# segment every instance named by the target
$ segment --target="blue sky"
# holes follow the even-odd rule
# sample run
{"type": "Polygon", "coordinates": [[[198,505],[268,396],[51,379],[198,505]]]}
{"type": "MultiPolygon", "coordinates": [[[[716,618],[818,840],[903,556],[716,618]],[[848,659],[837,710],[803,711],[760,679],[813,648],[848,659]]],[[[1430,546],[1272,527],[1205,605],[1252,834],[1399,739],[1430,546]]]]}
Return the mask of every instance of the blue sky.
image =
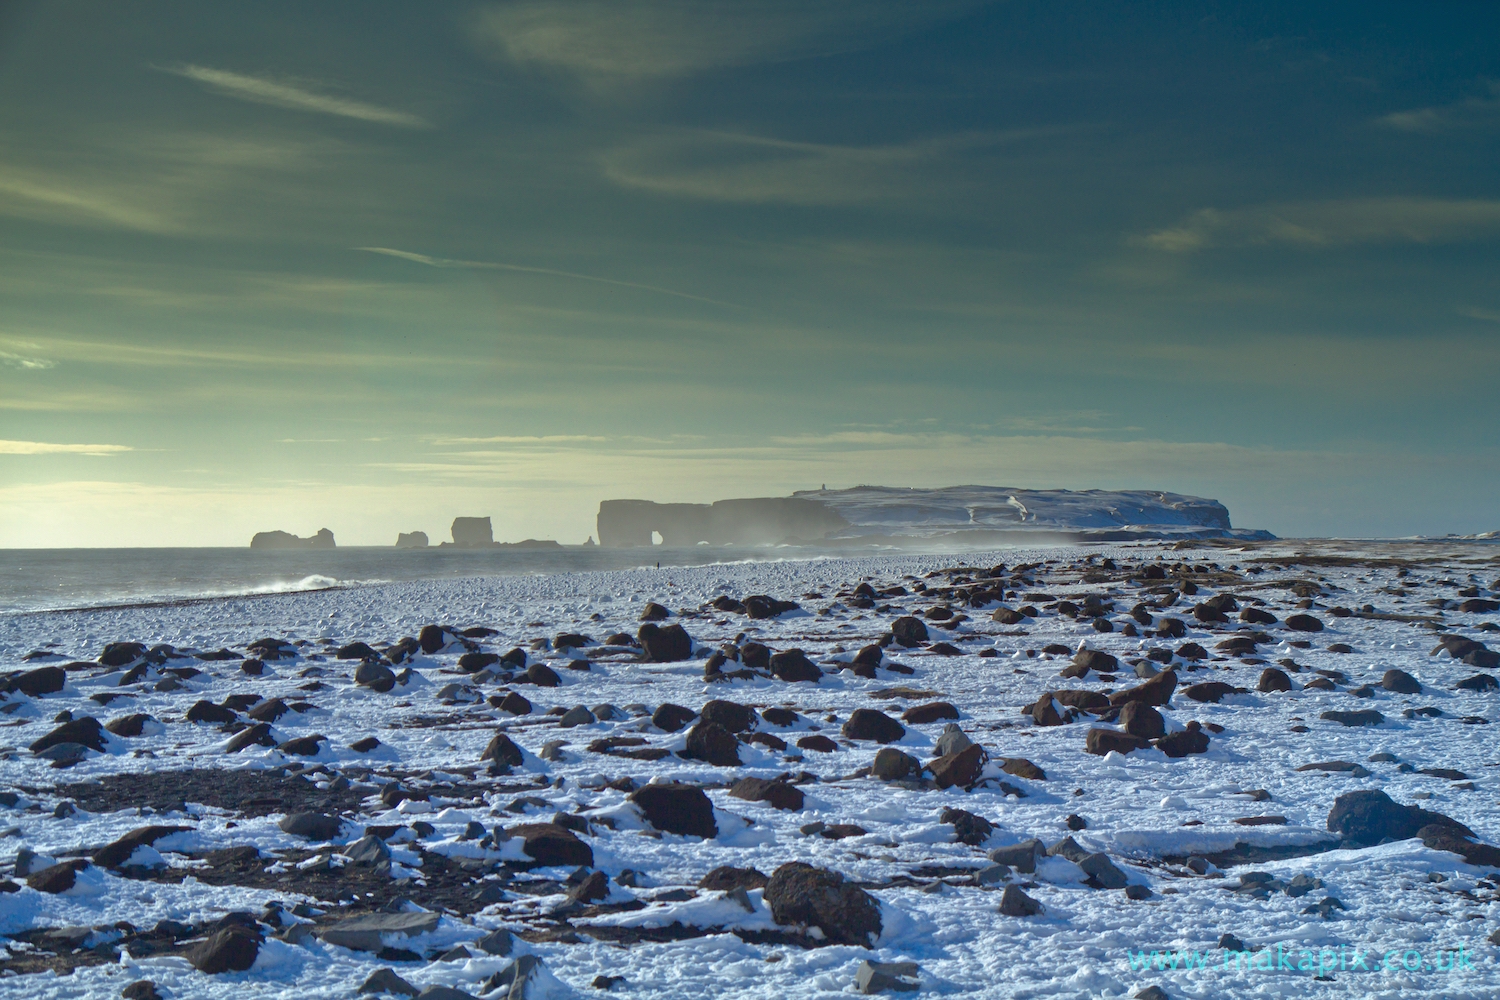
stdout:
{"type": "Polygon", "coordinates": [[[492,515],[498,537],[584,539],[601,498],[700,500],[859,484],[1158,488],[1220,498],[1239,524],[1287,534],[1397,535],[1497,529],[1500,402],[1500,21],[1492,4],[1388,5],[574,0],[494,4],[15,4],[0,13],[0,545],[244,544],[255,530],[332,528],[343,544],[390,544],[405,529],[442,537],[455,514],[492,515]]]}

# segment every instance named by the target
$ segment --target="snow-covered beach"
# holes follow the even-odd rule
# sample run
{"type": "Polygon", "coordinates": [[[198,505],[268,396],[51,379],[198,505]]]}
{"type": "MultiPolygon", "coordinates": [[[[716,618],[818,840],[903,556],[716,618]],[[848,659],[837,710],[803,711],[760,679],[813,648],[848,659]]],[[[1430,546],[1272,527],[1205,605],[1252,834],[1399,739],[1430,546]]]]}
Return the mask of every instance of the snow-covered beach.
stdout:
{"type": "Polygon", "coordinates": [[[1182,543],[845,558],[411,582],[300,593],[4,616],[0,660],[13,689],[0,704],[1,851],[0,996],[109,997],[144,979],[163,997],[348,997],[382,967],[419,989],[443,985],[476,996],[590,995],[604,989],[639,997],[812,997],[857,992],[862,962],[917,964],[884,972],[923,994],[1008,997],[1133,996],[1154,984],[1171,997],[1488,997],[1496,994],[1497,868],[1477,846],[1500,841],[1495,787],[1497,698],[1490,673],[1500,560],[1484,543],[1264,543],[1188,548],[1182,543]],[[1462,824],[1475,835],[1474,865],[1428,834],[1371,843],[1328,829],[1337,797],[1372,789],[1462,824]],[[839,913],[792,920],[777,871],[795,861],[844,876],[839,913]],[[389,929],[374,950],[337,944],[341,919],[405,915],[412,934],[389,929]],[[205,973],[200,945],[252,938],[250,969],[205,973]],[[856,888],[875,902],[879,928],[845,924],[856,888]],[[1173,674],[1166,701],[1116,696],[1173,674]],[[1155,701],[1159,722],[1124,714],[1122,705],[1155,701]],[[100,850],[144,827],[179,828],[142,835],[101,859],[100,850]],[[287,821],[304,813],[333,818],[331,832],[287,821]]]}

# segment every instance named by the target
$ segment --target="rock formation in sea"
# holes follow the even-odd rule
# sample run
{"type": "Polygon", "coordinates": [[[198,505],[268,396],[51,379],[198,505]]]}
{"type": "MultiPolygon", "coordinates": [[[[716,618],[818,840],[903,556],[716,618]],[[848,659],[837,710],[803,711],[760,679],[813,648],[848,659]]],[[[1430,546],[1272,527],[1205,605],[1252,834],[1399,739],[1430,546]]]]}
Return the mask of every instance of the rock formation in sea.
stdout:
{"type": "Polygon", "coordinates": [[[1158,491],[1032,490],[985,486],[963,486],[927,489],[862,486],[849,489],[798,491],[790,497],[724,500],[711,504],[659,503],[643,500],[606,500],[600,506],[597,522],[600,544],[609,547],[647,546],[657,534],[666,546],[709,544],[929,545],[942,542],[982,545],[1016,542],[1117,541],[1150,538],[1198,539],[1224,537],[1254,540],[1273,538],[1267,531],[1232,528],[1227,507],[1215,500],[1158,491]]]}
{"type": "Polygon", "coordinates": [[[494,543],[491,519],[487,517],[456,517],[451,525],[452,545],[462,548],[483,548],[492,546],[494,543]]]}
{"type": "Polygon", "coordinates": [[[397,533],[398,537],[395,547],[400,548],[425,548],[429,546],[429,539],[425,532],[419,531],[397,533]]]}
{"type": "Polygon", "coordinates": [[[328,528],[322,528],[315,535],[304,538],[279,530],[258,532],[253,537],[250,544],[251,549],[332,549],[336,547],[333,533],[328,528]]]}

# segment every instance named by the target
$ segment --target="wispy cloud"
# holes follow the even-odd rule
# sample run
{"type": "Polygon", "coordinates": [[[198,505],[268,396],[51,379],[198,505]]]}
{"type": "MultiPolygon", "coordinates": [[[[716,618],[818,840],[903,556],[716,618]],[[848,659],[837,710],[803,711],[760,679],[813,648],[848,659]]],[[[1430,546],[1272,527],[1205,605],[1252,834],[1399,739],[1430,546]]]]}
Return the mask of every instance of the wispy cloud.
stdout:
{"type": "Polygon", "coordinates": [[[889,145],[861,147],[789,141],[752,135],[710,131],[681,131],[649,137],[608,151],[599,158],[604,175],[620,186],[670,195],[717,201],[806,205],[845,205],[939,190],[952,191],[953,184],[932,184],[931,171],[966,154],[1025,139],[1057,134],[1059,129],[970,132],[889,145]]]}
{"type": "Polygon", "coordinates": [[[1426,133],[1434,133],[1500,125],[1500,81],[1488,81],[1488,96],[1472,96],[1452,103],[1405,110],[1385,115],[1376,120],[1382,125],[1403,131],[1426,133]]]}
{"type": "Polygon", "coordinates": [[[516,63],[552,68],[571,73],[602,93],[624,82],[681,77],[709,70],[861,50],[955,16],[981,5],[984,0],[926,0],[922,3],[888,0],[645,0],[623,4],[614,0],[542,0],[489,7],[474,19],[476,40],[516,63]]]}
{"type": "Polygon", "coordinates": [[[608,441],[608,437],[589,435],[543,435],[539,436],[500,436],[478,437],[456,437],[435,439],[432,443],[439,446],[484,444],[547,445],[564,444],[601,443],[608,441]]]}
{"type": "Polygon", "coordinates": [[[43,442],[8,440],[0,440],[0,454],[13,455],[76,454],[95,456],[106,456],[134,450],[128,446],[108,444],[66,444],[43,442]]]}
{"type": "Polygon", "coordinates": [[[1393,197],[1264,205],[1225,211],[1210,208],[1197,211],[1177,226],[1151,233],[1140,240],[1149,247],[1175,253],[1193,252],[1213,247],[1281,244],[1311,248],[1384,243],[1443,243],[1488,239],[1500,234],[1500,200],[1393,197]]]}
{"type": "Polygon", "coordinates": [[[300,81],[295,83],[192,64],[163,68],[164,71],[193,80],[220,94],[248,101],[301,111],[332,115],[380,124],[412,128],[430,127],[428,122],[417,115],[311,89],[300,81]]]}
{"type": "Polygon", "coordinates": [[[353,248],[361,251],[386,255],[438,268],[455,268],[479,270],[497,270],[560,277],[652,292],[694,301],[735,308],[733,304],[710,298],[653,285],[554,269],[495,262],[462,260],[442,258],[391,248],[367,246],[353,248]]]}
{"type": "Polygon", "coordinates": [[[151,233],[168,233],[178,229],[178,224],[169,213],[115,184],[67,180],[0,164],[0,214],[73,224],[103,225],[151,233]]]}
{"type": "Polygon", "coordinates": [[[0,350],[0,366],[28,370],[43,370],[55,367],[55,362],[47,359],[16,354],[8,351],[0,350]]]}

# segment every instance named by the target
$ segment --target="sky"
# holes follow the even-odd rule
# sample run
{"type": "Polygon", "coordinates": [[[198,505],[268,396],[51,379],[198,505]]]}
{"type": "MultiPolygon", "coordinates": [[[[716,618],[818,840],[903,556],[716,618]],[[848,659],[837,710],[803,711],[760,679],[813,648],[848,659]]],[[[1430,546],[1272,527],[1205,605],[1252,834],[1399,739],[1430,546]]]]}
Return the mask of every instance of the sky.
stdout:
{"type": "Polygon", "coordinates": [[[454,515],[492,516],[497,539],[585,540],[603,498],[698,501],[857,485],[1154,488],[1220,499],[1239,525],[1291,536],[1392,536],[1500,529],[1500,10],[1493,3],[1379,4],[813,0],[527,0],[509,3],[89,2],[0,3],[0,547],[245,545],[256,530],[333,531],[341,544],[393,544],[399,530],[445,538],[454,515]]]}

